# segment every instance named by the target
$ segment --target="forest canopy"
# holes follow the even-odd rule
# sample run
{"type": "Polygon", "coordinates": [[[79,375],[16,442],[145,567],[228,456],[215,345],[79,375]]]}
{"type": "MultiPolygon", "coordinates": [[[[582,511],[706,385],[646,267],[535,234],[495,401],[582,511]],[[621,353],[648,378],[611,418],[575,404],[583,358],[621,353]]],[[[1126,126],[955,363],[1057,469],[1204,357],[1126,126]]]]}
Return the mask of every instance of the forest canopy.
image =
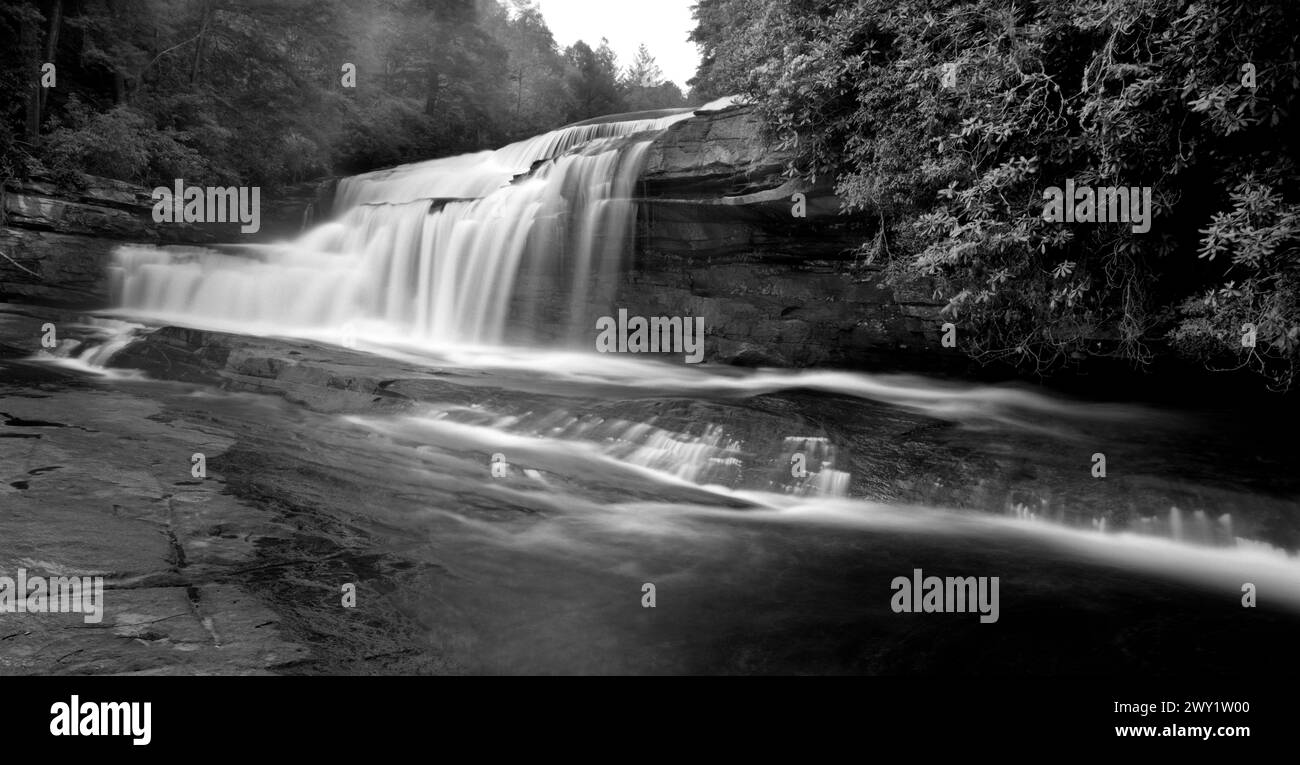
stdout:
{"type": "Polygon", "coordinates": [[[756,103],[774,143],[794,153],[788,174],[833,180],[845,210],[879,220],[879,232],[862,246],[860,262],[883,264],[892,280],[931,280],[945,317],[959,327],[973,356],[1047,373],[1091,356],[1112,356],[1142,367],[1170,347],[1215,369],[1251,368],[1279,389],[1294,384],[1300,350],[1300,190],[1297,173],[1300,2],[1286,0],[700,0],[694,8],[703,62],[692,84],[702,97],[736,92],[756,103]],[[1044,220],[1044,190],[1066,183],[1151,189],[1155,216],[1149,233],[1114,225],[1063,225],[1044,220]]]}
{"type": "Polygon", "coordinates": [[[147,0],[18,0],[0,8],[0,180],[43,172],[72,185],[82,172],[152,185],[180,177],[197,184],[234,183],[269,187],[497,146],[573,122],[610,113],[685,105],[681,91],[659,75],[651,54],[643,49],[624,70],[605,41],[560,48],[532,0],[147,0]],[[48,64],[53,64],[54,87],[40,87],[48,64]],[[350,88],[345,64],[354,67],[350,88]]]}

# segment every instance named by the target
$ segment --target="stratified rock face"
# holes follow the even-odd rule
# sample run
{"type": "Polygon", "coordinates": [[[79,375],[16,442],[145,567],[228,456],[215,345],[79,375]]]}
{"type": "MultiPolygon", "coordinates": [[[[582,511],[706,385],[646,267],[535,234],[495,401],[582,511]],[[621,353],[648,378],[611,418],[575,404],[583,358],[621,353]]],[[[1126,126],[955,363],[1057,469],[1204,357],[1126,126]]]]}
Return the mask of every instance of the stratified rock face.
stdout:
{"type": "Polygon", "coordinates": [[[156,238],[149,218],[140,214],[149,204],[149,198],[142,188],[108,179],[94,178],[86,188],[74,191],[61,190],[50,182],[35,180],[9,187],[3,197],[7,225],[66,234],[78,234],[149,240],[156,238]]]}
{"type": "Polygon", "coordinates": [[[939,305],[930,300],[931,285],[918,284],[896,289],[885,285],[879,268],[863,263],[858,249],[876,233],[869,218],[840,214],[840,203],[829,186],[807,187],[783,177],[785,157],[764,145],[759,119],[750,106],[698,115],[671,128],[649,149],[639,188],[643,196],[635,261],[621,285],[619,304],[635,316],[703,315],[707,327],[706,352],[710,359],[744,365],[821,365],[936,368],[963,362],[940,345],[939,305]]]}
{"type": "Polygon", "coordinates": [[[709,198],[732,197],[758,191],[767,191],[784,185],[783,173],[786,157],[766,146],[761,137],[761,123],[751,107],[735,107],[715,112],[700,112],[694,118],[675,124],[649,148],[641,178],[645,194],[650,197],[700,197],[709,198]]]}
{"type": "Polygon", "coordinates": [[[121,240],[156,242],[159,238],[148,215],[149,194],[138,186],[92,176],[85,187],[74,191],[60,189],[52,182],[39,178],[20,183],[11,182],[0,191],[0,299],[78,307],[100,306],[107,298],[104,271],[111,248],[121,240]]]}
{"type": "Polygon", "coordinates": [[[72,235],[5,227],[0,227],[0,254],[8,257],[0,257],[0,299],[74,307],[87,307],[101,303],[107,299],[104,269],[112,245],[117,242],[80,235],[72,235]]]}
{"type": "Polygon", "coordinates": [[[260,241],[291,236],[314,219],[316,210],[328,208],[328,197],[332,192],[332,181],[304,184],[261,199],[261,230],[255,235],[241,234],[239,223],[188,224],[184,223],[158,224],[152,219],[153,203],[149,188],[97,176],[83,176],[84,184],[75,190],[61,187],[40,176],[23,182],[12,182],[0,190],[0,300],[14,300],[77,308],[99,308],[109,300],[105,271],[112,249],[123,242],[162,244],[200,244],[241,241],[260,241]]]}

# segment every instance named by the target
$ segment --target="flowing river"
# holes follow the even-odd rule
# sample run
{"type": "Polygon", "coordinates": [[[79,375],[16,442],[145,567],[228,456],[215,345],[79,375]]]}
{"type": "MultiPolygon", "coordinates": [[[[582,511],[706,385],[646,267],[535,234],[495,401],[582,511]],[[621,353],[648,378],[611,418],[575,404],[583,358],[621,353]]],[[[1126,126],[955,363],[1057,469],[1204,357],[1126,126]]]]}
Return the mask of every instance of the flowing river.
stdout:
{"type": "MultiPolygon", "coordinates": [[[[302,650],[267,667],[286,672],[689,673],[1089,673],[1197,669],[1214,674],[1289,665],[1300,616],[1300,454],[1287,419],[1266,399],[1165,404],[1062,395],[1023,385],[979,385],[919,377],[830,370],[745,369],[594,351],[594,318],[615,312],[613,286],[635,233],[634,185],[648,141],[682,115],[572,127],[506,148],[349,178],[340,185],[334,218],[288,243],[211,248],[120,247],[111,269],[115,309],[69,320],[57,351],[5,356],[0,444],[8,466],[0,499],[12,512],[85,512],[86,507],[162,503],[181,559],[170,564],[186,587],[233,586],[275,615],[287,640],[302,650]],[[998,578],[997,601],[953,612],[898,612],[894,582],[916,576],[998,578]],[[168,347],[207,350],[179,365],[168,347]],[[191,453],[204,454],[207,476],[191,475],[191,453]],[[346,584],[355,587],[355,606],[342,605],[346,584]],[[1242,606],[1247,584],[1259,603],[1242,606]]],[[[107,571],[127,588],[134,569],[87,555],[83,568],[107,571]]],[[[144,669],[106,648],[106,666],[144,669]]]]}

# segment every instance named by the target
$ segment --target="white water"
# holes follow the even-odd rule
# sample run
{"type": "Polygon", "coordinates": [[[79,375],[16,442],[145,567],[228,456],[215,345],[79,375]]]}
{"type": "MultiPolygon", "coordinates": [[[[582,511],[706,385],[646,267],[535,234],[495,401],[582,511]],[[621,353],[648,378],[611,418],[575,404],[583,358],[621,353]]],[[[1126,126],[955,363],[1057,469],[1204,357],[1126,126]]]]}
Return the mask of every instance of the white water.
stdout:
{"type": "MultiPolygon", "coordinates": [[[[129,246],[117,250],[111,276],[122,314],[144,319],[250,334],[324,339],[401,359],[420,367],[449,367],[486,372],[495,386],[531,393],[616,399],[681,398],[743,399],[799,389],[877,401],[971,428],[1069,438],[1074,424],[1138,423],[1155,415],[1135,407],[1082,405],[1016,388],[947,385],[924,379],[817,370],[726,372],[560,350],[508,346],[510,325],[557,321],[566,326],[591,326],[583,313],[601,300],[619,272],[634,216],[633,185],[653,133],[691,115],[689,111],[663,118],[571,127],[493,151],[414,164],[346,179],[338,189],[335,218],[282,245],[246,246],[239,252],[129,246]],[[537,287],[566,297],[560,307],[536,305],[530,290],[537,287]]],[[[820,520],[849,524],[901,523],[926,531],[993,535],[1016,530],[1043,536],[1112,564],[1163,571],[1229,571],[1234,562],[1264,563],[1270,581],[1299,581],[1300,564],[1283,552],[1251,546],[1203,511],[1160,510],[1121,535],[1098,522],[1094,531],[1071,529],[1011,509],[1015,517],[969,517],[894,509],[846,498],[852,479],[825,438],[779,433],[762,446],[737,444],[716,422],[688,434],[647,422],[596,420],[555,410],[561,421],[524,427],[507,416],[465,422],[441,410],[394,421],[357,420],[387,435],[492,453],[500,449],[529,466],[527,476],[541,485],[558,475],[598,472],[618,480],[675,490],[693,488],[748,500],[760,508],[745,515],[755,520],[820,520]],[[743,449],[768,455],[802,451],[810,461],[805,481],[771,480],[770,490],[724,488],[744,464],[743,449]],[[1225,539],[1229,546],[1212,552],[1202,547],[1225,539]]],[[[120,338],[96,351],[80,351],[80,364],[99,364],[125,342],[120,338]]],[[[549,493],[558,508],[578,501],[574,494],[549,493]]],[[[678,502],[681,512],[726,512],[678,502]]],[[[652,508],[619,504],[619,517],[652,508]]],[[[560,339],[563,326],[540,335],[560,339]]],[[[775,462],[788,480],[788,462],[775,462]]]]}
{"type": "Polygon", "coordinates": [[[39,351],[32,359],[62,368],[114,381],[129,381],[147,379],[142,371],[108,367],[108,362],[115,354],[138,339],[145,326],[140,324],[108,318],[86,317],[83,322],[64,325],[63,329],[81,335],[80,339],[63,338],[55,349],[39,351]]]}
{"type": "MultiPolygon", "coordinates": [[[[557,410],[539,418],[500,415],[481,408],[439,405],[410,416],[345,418],[393,444],[415,445],[419,464],[429,465],[428,481],[450,469],[460,474],[483,468],[457,458],[465,453],[500,454],[507,456],[506,475],[475,487],[506,501],[552,514],[554,525],[575,525],[638,537],[677,537],[697,543],[702,534],[725,533],[694,523],[703,517],[757,525],[814,524],[864,531],[874,530],[970,540],[995,547],[1006,544],[1051,547],[1063,559],[1081,559],[1107,566],[1195,584],[1234,604],[1247,580],[1277,596],[1277,602],[1300,610],[1300,560],[1285,551],[1260,542],[1233,537],[1230,519],[1205,520],[1202,539],[1138,523],[1133,530],[1118,532],[1069,526],[1027,514],[959,513],[937,508],[885,504],[844,496],[850,475],[837,467],[837,451],[825,438],[793,436],[772,440],[773,453],[759,455],[761,445],[732,440],[723,429],[709,424],[696,436],[648,424],[575,415],[557,410]],[[768,459],[774,466],[768,490],[735,480],[739,467],[768,459]],[[784,457],[795,449],[808,454],[811,473],[803,480],[791,480],[784,457]],[[587,485],[664,497],[658,501],[611,500],[607,495],[589,495],[587,485]]],[[[568,555],[594,555],[579,535],[558,533],[550,525],[530,534],[454,514],[457,522],[475,526],[505,544],[558,546],[568,555]]],[[[1177,524],[1181,512],[1175,508],[1160,522],[1177,524]]]]}
{"type": "Polygon", "coordinates": [[[109,275],[117,306],[130,315],[259,334],[302,336],[333,332],[340,341],[354,337],[397,338],[429,346],[502,343],[510,317],[549,341],[562,338],[589,315],[588,306],[609,303],[636,210],[631,198],[650,138],[694,112],[685,110],[665,117],[568,127],[497,150],[429,161],[344,179],[337,190],[336,217],[286,244],[244,247],[238,253],[128,246],[117,249],[109,275]],[[535,292],[568,295],[567,306],[539,306],[535,292]]]}
{"type": "MultiPolygon", "coordinates": [[[[691,116],[695,110],[686,109],[665,117],[566,127],[495,150],[427,161],[345,178],[339,186],[334,210],[343,211],[364,204],[408,202],[427,199],[454,199],[481,198],[489,195],[516,176],[527,172],[534,163],[555,158],[583,145],[598,140],[659,131],[691,116]]],[[[725,107],[730,101],[723,100],[704,106],[700,111],[725,107]]]]}

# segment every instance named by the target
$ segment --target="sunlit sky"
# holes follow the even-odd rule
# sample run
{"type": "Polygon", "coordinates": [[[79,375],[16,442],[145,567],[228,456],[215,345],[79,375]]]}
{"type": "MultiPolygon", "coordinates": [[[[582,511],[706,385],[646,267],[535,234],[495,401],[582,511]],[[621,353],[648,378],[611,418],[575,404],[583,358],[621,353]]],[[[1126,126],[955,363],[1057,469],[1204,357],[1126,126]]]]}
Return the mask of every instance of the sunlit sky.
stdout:
{"type": "Polygon", "coordinates": [[[617,55],[620,70],[631,63],[640,44],[644,42],[667,78],[687,90],[686,81],[694,76],[699,60],[697,46],[686,38],[695,25],[690,10],[695,0],[539,0],[538,4],[558,44],[563,48],[581,39],[595,48],[602,37],[607,38],[617,55]]]}

